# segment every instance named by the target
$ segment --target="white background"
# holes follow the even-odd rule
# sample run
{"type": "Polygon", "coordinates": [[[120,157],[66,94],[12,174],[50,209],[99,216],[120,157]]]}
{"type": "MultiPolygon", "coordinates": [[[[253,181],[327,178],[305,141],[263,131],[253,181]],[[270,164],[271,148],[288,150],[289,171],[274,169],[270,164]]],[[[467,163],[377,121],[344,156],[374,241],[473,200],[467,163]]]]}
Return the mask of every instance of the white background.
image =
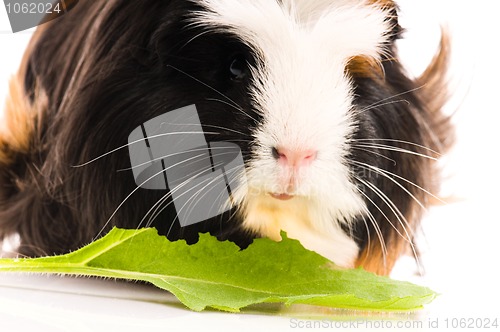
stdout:
{"type": "MultiPolygon", "coordinates": [[[[430,59],[438,42],[440,24],[447,26],[452,33],[453,51],[451,82],[453,97],[448,106],[448,112],[458,109],[454,117],[458,140],[453,152],[442,161],[447,181],[442,194],[453,196],[448,205],[431,209],[424,222],[423,263],[426,273],[424,277],[414,275],[415,266],[410,259],[402,259],[393,274],[395,278],[404,279],[427,285],[441,293],[440,297],[422,311],[408,315],[362,314],[350,312],[313,309],[299,306],[286,309],[275,306],[261,306],[238,315],[213,312],[193,313],[186,310],[169,295],[144,286],[107,281],[39,276],[0,275],[0,331],[20,331],[24,328],[35,331],[158,330],[190,330],[194,328],[206,330],[252,330],[265,328],[269,330],[290,330],[293,326],[292,318],[325,317],[399,320],[414,319],[422,322],[424,328],[437,323],[441,329],[454,318],[500,319],[498,273],[498,267],[500,217],[498,213],[499,199],[498,155],[500,109],[498,105],[500,69],[499,63],[500,51],[498,44],[500,3],[496,1],[401,0],[401,24],[407,28],[406,39],[400,43],[401,57],[412,73],[419,74],[430,59]]],[[[0,5],[0,106],[5,96],[8,79],[16,70],[31,32],[11,33],[4,7],[0,5]]]]}

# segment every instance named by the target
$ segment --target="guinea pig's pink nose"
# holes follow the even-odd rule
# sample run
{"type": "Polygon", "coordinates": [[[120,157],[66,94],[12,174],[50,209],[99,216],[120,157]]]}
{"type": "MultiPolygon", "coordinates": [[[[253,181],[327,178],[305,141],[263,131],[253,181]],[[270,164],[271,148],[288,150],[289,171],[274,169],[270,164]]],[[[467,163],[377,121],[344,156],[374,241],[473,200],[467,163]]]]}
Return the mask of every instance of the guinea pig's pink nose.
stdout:
{"type": "Polygon", "coordinates": [[[310,149],[297,149],[281,148],[274,147],[272,150],[273,157],[281,164],[285,166],[297,167],[306,166],[312,163],[316,159],[317,155],[317,151],[310,149]]]}

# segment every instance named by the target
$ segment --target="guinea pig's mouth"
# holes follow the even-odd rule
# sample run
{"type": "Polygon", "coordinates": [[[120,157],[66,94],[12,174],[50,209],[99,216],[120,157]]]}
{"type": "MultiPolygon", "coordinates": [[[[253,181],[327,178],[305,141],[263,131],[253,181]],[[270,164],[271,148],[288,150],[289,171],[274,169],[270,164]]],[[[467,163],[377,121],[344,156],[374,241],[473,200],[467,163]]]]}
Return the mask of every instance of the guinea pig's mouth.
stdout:
{"type": "Polygon", "coordinates": [[[276,199],[284,201],[292,199],[295,196],[285,193],[269,193],[270,196],[276,199]]]}

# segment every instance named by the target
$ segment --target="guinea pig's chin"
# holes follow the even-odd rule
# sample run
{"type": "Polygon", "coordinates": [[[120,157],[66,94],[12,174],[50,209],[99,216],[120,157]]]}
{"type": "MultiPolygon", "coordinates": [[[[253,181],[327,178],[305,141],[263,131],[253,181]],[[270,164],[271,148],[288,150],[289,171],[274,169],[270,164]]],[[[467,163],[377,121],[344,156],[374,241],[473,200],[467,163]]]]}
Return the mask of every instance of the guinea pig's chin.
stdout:
{"type": "Polygon", "coordinates": [[[300,181],[291,187],[284,186],[268,177],[260,179],[250,178],[246,190],[233,192],[235,200],[240,207],[242,212],[260,211],[259,216],[264,210],[275,211],[282,209],[287,210],[291,208],[295,210],[299,209],[304,215],[303,219],[313,219],[324,225],[340,223],[348,223],[360,215],[365,214],[367,208],[364,201],[354,185],[338,176],[333,179],[327,177],[311,178],[306,181],[300,181]]]}
{"type": "Polygon", "coordinates": [[[286,201],[296,199],[300,199],[306,201],[314,200],[319,197],[320,197],[319,193],[315,192],[306,186],[280,185],[271,186],[267,185],[268,186],[249,186],[247,194],[245,198],[246,200],[258,197],[260,200],[265,199],[282,201],[286,201]]]}

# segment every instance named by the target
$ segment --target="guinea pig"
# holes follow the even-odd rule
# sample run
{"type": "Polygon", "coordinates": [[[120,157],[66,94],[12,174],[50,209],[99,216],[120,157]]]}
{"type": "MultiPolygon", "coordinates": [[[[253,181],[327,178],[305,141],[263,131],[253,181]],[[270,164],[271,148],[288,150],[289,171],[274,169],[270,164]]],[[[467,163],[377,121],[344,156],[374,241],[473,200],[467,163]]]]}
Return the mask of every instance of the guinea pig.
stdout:
{"type": "Polygon", "coordinates": [[[387,276],[402,253],[417,253],[414,241],[422,215],[437,195],[441,177],[436,162],[452,143],[453,129],[442,109],[447,97],[446,76],[449,43],[445,32],[434,58],[420,77],[410,77],[399,60],[396,44],[404,32],[398,21],[398,7],[392,0],[180,0],[158,1],[99,0],[79,2],[71,12],[36,29],[17,73],[11,81],[0,138],[0,238],[17,233],[20,238],[19,254],[30,256],[61,254],[80,248],[116,226],[126,228],[153,227],[171,240],[185,239],[189,244],[197,242],[199,233],[209,232],[221,240],[231,240],[244,249],[256,236],[280,240],[282,232],[343,268],[358,267],[387,276]],[[128,138],[131,132],[151,118],[188,105],[195,105],[207,140],[238,144],[244,163],[247,191],[234,194],[235,205],[224,213],[185,227],[178,224],[169,191],[138,188],[132,174],[128,138]]]}

